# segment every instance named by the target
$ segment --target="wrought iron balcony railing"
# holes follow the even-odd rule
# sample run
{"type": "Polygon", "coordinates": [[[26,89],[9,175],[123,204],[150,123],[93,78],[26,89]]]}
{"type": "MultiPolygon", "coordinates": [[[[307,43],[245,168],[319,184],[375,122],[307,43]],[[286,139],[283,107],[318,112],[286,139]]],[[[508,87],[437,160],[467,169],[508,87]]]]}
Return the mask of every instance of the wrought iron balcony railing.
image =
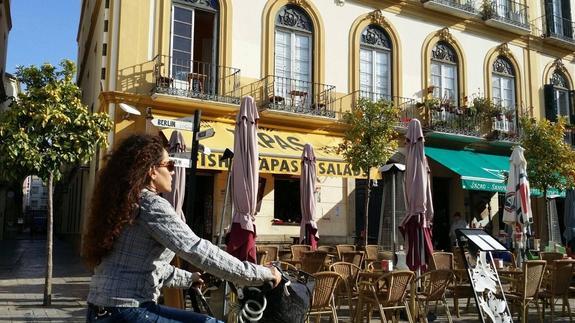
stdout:
{"type": "Polygon", "coordinates": [[[507,108],[502,108],[494,102],[492,107],[496,105],[497,109],[489,107],[489,111],[482,111],[481,106],[460,106],[435,100],[431,100],[417,105],[422,110],[424,125],[433,131],[495,140],[515,141],[518,140],[519,134],[518,120],[517,116],[522,113],[519,107],[507,108]]]}
{"type": "Polygon", "coordinates": [[[421,0],[425,5],[439,5],[447,9],[453,9],[454,11],[453,13],[457,15],[456,11],[461,11],[468,14],[473,15],[479,15],[480,11],[478,8],[476,0],[421,0]]]}
{"type": "Polygon", "coordinates": [[[335,96],[335,86],[305,81],[273,75],[269,75],[262,79],[242,87],[239,91],[239,96],[251,95],[257,102],[259,108],[279,111],[283,111],[298,114],[335,118],[336,114],[333,107],[333,103],[335,96]]]}
{"type": "Polygon", "coordinates": [[[544,38],[553,39],[568,43],[571,46],[575,46],[575,22],[569,19],[562,18],[562,17],[551,14],[547,14],[536,19],[532,21],[532,27],[537,35],[544,38]]]}
{"type": "Polygon", "coordinates": [[[240,74],[240,70],[236,68],[223,66],[204,62],[178,59],[172,56],[163,55],[159,55],[155,57],[154,70],[154,84],[153,93],[171,95],[191,98],[236,104],[239,104],[240,98],[236,95],[239,88],[240,74]]]}
{"type": "Polygon", "coordinates": [[[400,115],[396,125],[399,127],[406,127],[410,120],[414,118],[421,118],[418,114],[418,110],[416,107],[416,102],[414,99],[396,96],[392,96],[384,94],[357,90],[342,97],[336,100],[334,104],[338,118],[341,118],[345,112],[350,111],[357,105],[360,99],[367,99],[373,101],[384,101],[393,102],[396,107],[400,109],[400,115]]]}
{"type": "Polygon", "coordinates": [[[530,28],[528,14],[528,6],[520,2],[508,0],[484,0],[483,9],[483,13],[484,19],[488,20],[491,19],[499,21],[525,29],[529,30],[530,28]]]}

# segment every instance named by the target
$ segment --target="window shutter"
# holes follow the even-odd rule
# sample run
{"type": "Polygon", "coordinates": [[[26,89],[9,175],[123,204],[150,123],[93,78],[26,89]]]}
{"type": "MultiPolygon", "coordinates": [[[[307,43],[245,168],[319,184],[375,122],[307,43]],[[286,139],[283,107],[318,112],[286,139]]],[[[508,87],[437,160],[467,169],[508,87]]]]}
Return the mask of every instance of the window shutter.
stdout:
{"type": "Polygon", "coordinates": [[[571,124],[575,124],[575,92],[574,90],[570,90],[572,91],[569,91],[569,110],[570,108],[569,115],[570,115],[569,118],[571,124]]]}
{"type": "Polygon", "coordinates": [[[571,20],[571,10],[570,1],[572,0],[562,0],[562,14],[563,22],[562,20],[563,26],[563,30],[564,36],[571,38],[573,37],[573,28],[571,20]]]}
{"type": "Polygon", "coordinates": [[[545,15],[546,19],[547,35],[549,35],[555,33],[554,22],[554,14],[555,14],[553,10],[553,0],[545,0],[545,15]]]}
{"type": "Polygon", "coordinates": [[[554,93],[554,86],[551,84],[548,84],[544,85],[544,91],[545,111],[545,115],[548,120],[552,122],[556,122],[557,120],[557,104],[556,99],[554,93]]]}

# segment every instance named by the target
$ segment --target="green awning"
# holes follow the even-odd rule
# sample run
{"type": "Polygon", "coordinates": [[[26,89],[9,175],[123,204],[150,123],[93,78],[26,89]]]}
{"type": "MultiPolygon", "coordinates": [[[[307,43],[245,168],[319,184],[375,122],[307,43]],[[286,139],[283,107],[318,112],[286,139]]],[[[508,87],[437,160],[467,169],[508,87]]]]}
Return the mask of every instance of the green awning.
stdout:
{"type": "MultiPolygon", "coordinates": [[[[425,152],[428,157],[432,159],[460,175],[463,189],[506,193],[506,188],[505,177],[504,173],[509,171],[509,156],[485,154],[467,150],[455,150],[430,147],[425,147],[425,152]]],[[[547,195],[565,197],[565,191],[560,191],[556,189],[550,189],[547,195]]],[[[542,192],[537,189],[531,188],[531,195],[541,196],[542,192]]]]}
{"type": "Polygon", "coordinates": [[[425,152],[428,157],[443,165],[461,176],[461,180],[463,189],[497,192],[506,192],[506,187],[504,172],[509,171],[509,157],[504,156],[484,154],[466,150],[454,150],[429,147],[425,147],[425,152]]]}

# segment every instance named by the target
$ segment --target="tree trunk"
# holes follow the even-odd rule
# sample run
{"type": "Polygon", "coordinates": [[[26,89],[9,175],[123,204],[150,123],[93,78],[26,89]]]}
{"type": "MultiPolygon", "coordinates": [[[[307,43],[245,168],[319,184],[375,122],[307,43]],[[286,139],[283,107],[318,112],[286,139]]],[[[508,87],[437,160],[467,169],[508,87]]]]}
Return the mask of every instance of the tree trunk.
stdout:
{"type": "Polygon", "coordinates": [[[364,236],[365,234],[364,241],[366,247],[368,244],[368,227],[369,229],[368,222],[369,210],[370,190],[371,192],[370,185],[370,180],[371,180],[370,176],[370,172],[368,169],[367,174],[366,197],[365,200],[365,215],[364,232],[364,236]]]}
{"type": "Polygon", "coordinates": [[[47,254],[46,271],[45,284],[43,306],[51,306],[52,286],[52,269],[53,265],[52,261],[53,243],[53,175],[51,172],[48,181],[48,205],[47,228],[47,242],[46,246],[47,254]]]}

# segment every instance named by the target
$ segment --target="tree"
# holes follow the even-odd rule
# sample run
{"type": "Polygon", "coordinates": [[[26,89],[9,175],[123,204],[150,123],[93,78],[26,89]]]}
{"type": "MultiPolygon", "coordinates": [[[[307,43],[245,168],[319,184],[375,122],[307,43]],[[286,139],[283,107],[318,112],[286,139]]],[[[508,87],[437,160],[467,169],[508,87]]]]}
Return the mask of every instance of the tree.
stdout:
{"type": "Polygon", "coordinates": [[[363,171],[367,174],[367,178],[365,206],[365,244],[368,245],[368,223],[370,191],[371,191],[370,184],[371,180],[370,169],[385,164],[396,151],[398,146],[397,137],[398,135],[395,129],[396,122],[399,120],[400,109],[396,107],[392,101],[384,100],[374,101],[362,98],[358,102],[357,106],[353,107],[351,111],[346,112],[343,117],[343,122],[347,125],[344,140],[339,149],[343,154],[347,162],[350,163],[354,171],[363,171]]]}
{"type": "Polygon", "coordinates": [[[0,168],[6,178],[15,176],[11,171],[17,169],[21,173],[38,176],[48,184],[47,252],[46,277],[44,295],[44,305],[51,305],[52,251],[53,237],[53,183],[61,178],[65,166],[88,162],[94,154],[98,145],[107,145],[107,135],[111,128],[111,120],[103,113],[90,113],[87,108],[81,101],[81,91],[73,81],[75,73],[75,63],[64,59],[60,64],[60,70],[49,64],[17,68],[16,76],[25,87],[25,91],[19,94],[17,99],[7,111],[0,113],[0,168]]]}
{"type": "MultiPolygon", "coordinates": [[[[565,119],[560,118],[557,122],[553,123],[544,118],[538,121],[530,118],[524,117],[520,119],[522,134],[519,141],[525,150],[525,157],[527,161],[527,171],[530,185],[541,190],[547,206],[547,194],[550,188],[554,188],[562,190],[573,186],[575,178],[575,154],[570,145],[566,143],[564,139],[565,129],[565,119]]],[[[549,214],[547,214],[548,227],[550,228],[550,223],[549,214]]]]}

